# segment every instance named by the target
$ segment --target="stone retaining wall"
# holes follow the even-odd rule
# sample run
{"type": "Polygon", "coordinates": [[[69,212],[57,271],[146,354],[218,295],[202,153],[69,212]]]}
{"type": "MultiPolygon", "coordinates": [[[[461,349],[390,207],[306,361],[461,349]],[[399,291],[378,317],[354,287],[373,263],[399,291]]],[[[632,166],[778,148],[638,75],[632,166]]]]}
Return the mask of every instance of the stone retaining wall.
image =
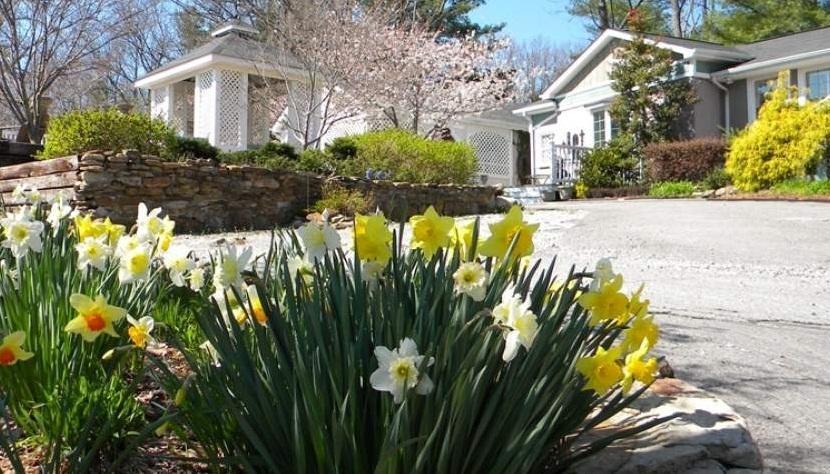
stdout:
{"type": "MultiPolygon", "coordinates": [[[[65,192],[81,210],[91,210],[101,217],[107,216],[119,223],[134,223],[137,205],[143,201],[150,207],[161,206],[177,223],[177,230],[181,232],[225,231],[239,229],[270,229],[277,225],[289,225],[319,199],[326,178],[311,174],[270,170],[247,166],[224,166],[208,160],[190,160],[182,162],[166,162],[153,157],[142,157],[136,152],[126,151],[122,153],[92,152],[79,157],[69,157],[0,168],[0,191],[6,204],[16,205],[10,194],[18,184],[37,187],[48,198],[60,191],[65,192]]],[[[430,204],[444,214],[459,215],[492,212],[496,209],[497,188],[486,186],[469,186],[398,183],[337,177],[328,178],[350,189],[356,189],[370,197],[372,207],[377,206],[393,219],[404,219],[421,212],[430,204]]]]}

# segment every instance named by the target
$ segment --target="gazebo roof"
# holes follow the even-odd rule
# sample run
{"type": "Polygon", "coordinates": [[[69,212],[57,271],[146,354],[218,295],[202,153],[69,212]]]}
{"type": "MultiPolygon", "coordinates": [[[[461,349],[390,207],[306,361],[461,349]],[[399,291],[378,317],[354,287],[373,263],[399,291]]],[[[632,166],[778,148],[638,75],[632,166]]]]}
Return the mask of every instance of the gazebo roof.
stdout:
{"type": "Polygon", "coordinates": [[[138,88],[150,88],[180,81],[193,76],[200,72],[217,66],[238,70],[242,70],[255,74],[277,77],[286,76],[290,78],[300,77],[303,67],[301,62],[288,52],[273,48],[251,38],[250,35],[257,32],[249,27],[237,25],[226,25],[213,32],[211,41],[166,64],[146,74],[137,80],[134,85],[138,88]]]}

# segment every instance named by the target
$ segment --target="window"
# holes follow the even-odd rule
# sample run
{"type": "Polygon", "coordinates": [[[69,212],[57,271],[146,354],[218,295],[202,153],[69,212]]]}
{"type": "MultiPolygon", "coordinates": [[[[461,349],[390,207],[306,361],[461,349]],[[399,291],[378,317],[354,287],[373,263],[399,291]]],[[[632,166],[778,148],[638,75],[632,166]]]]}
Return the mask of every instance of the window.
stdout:
{"type": "Polygon", "coordinates": [[[598,146],[605,143],[605,111],[593,112],[593,118],[594,146],[598,146]]]}
{"type": "Polygon", "coordinates": [[[809,100],[818,100],[823,99],[829,95],[830,95],[830,69],[808,72],[806,76],[807,82],[807,86],[809,90],[809,100]]]}
{"type": "Polygon", "coordinates": [[[612,118],[614,117],[610,118],[610,127],[611,139],[613,139],[617,137],[620,133],[621,129],[619,124],[618,121],[617,121],[612,118]]]}
{"type": "Polygon", "coordinates": [[[755,80],[755,109],[756,115],[766,99],[766,94],[770,91],[775,87],[776,78],[767,78],[769,79],[755,80]]]}

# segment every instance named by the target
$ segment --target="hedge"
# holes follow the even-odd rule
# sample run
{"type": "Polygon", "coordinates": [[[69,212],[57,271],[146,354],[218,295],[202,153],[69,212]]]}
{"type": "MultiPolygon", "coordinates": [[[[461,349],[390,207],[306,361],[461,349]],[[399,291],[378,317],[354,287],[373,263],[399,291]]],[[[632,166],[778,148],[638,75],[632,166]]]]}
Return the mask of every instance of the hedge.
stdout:
{"type": "Polygon", "coordinates": [[[645,157],[648,179],[652,182],[679,181],[702,181],[714,170],[724,165],[727,148],[725,141],[715,138],[701,138],[690,140],[656,143],[646,146],[643,151],[645,157]]]}

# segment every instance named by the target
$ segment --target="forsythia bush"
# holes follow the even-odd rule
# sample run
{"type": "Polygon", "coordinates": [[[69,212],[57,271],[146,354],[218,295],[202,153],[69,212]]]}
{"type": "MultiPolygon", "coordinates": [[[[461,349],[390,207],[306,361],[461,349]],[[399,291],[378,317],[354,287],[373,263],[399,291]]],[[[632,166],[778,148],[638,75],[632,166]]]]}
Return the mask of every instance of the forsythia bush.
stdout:
{"type": "Polygon", "coordinates": [[[830,137],[830,106],[825,103],[808,102],[801,106],[797,100],[797,89],[787,86],[786,74],[778,78],[778,84],[760,110],[758,119],[735,137],[730,145],[725,167],[735,186],[743,191],[754,191],[767,188],[779,182],[794,178],[799,178],[813,172],[826,153],[830,137]]]}
{"type": "Polygon", "coordinates": [[[431,208],[409,220],[408,250],[382,214],[357,215],[350,244],[327,223],[310,223],[295,231],[277,232],[266,256],[254,256],[252,249],[227,246],[211,256],[209,265],[201,265],[188,250],[174,245],[174,221],[141,204],[131,229],[72,210],[60,196],[46,206],[35,189],[15,191],[30,204],[2,217],[0,296],[0,408],[14,424],[0,428],[0,448],[18,473],[24,470],[19,448],[34,447],[42,472],[116,471],[147,435],[171,432],[197,442],[201,458],[215,471],[278,472],[467,472],[514,473],[546,469],[563,470],[615,440],[663,422],[666,418],[598,439],[583,435],[633,402],[655,378],[658,361],[648,355],[660,337],[641,287],[629,294],[607,260],[601,260],[591,274],[570,269],[557,277],[553,267],[529,262],[538,225],[527,222],[518,206],[489,226],[489,235],[481,238],[478,220],[464,223],[438,214],[431,208]],[[168,390],[170,402],[156,406],[163,412],[146,419],[137,400],[137,385],[150,376],[168,390]],[[188,368],[171,371],[162,355],[169,344],[181,351],[188,368]],[[176,300],[192,301],[196,319],[189,324],[180,317],[176,300]],[[169,309],[158,323],[151,317],[162,308],[169,309]]]}

